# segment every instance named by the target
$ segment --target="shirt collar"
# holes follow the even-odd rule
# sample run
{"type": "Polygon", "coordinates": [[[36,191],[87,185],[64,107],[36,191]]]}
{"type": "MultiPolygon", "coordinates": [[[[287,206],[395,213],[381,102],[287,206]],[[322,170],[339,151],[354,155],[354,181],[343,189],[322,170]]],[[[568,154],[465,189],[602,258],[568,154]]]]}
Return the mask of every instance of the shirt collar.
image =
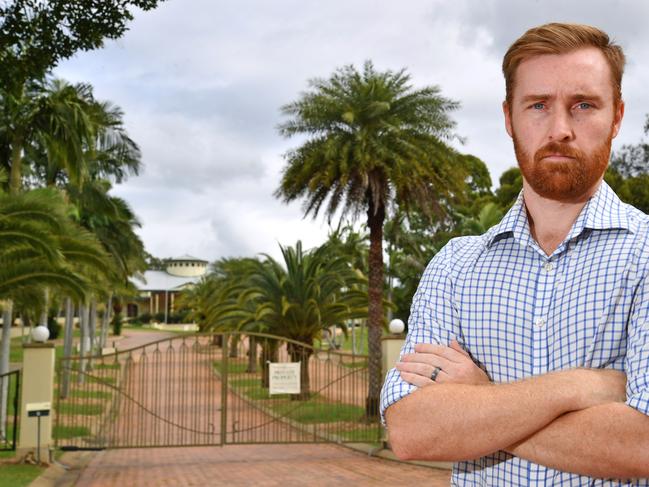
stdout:
{"type": "MultiPolygon", "coordinates": [[[[606,182],[602,182],[596,193],[591,197],[582,210],[568,235],[566,240],[570,240],[578,236],[586,229],[601,230],[622,229],[634,232],[635,228],[632,221],[629,217],[627,205],[622,202],[606,182]]],[[[523,191],[521,191],[512,207],[498,224],[489,231],[487,245],[490,246],[497,240],[511,234],[521,242],[528,242],[531,238],[524,201],[523,191]]]]}

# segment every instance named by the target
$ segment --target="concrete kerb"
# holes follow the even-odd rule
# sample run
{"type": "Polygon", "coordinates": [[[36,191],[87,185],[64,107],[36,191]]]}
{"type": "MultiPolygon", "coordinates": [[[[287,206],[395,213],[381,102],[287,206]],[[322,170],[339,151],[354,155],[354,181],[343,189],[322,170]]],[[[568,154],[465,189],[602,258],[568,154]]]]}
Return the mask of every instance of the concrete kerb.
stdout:
{"type": "Polygon", "coordinates": [[[40,476],[30,483],[30,487],[73,487],[76,483],[85,468],[96,455],[99,452],[93,451],[78,451],[76,452],[67,452],[63,454],[59,461],[52,462],[48,468],[40,476]]]}

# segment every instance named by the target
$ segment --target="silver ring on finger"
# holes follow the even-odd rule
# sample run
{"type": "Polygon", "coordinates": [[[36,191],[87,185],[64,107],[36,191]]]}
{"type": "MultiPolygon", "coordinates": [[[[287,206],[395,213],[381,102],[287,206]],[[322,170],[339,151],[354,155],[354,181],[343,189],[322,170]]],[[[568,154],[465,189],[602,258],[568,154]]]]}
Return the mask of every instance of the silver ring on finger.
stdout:
{"type": "Polygon", "coordinates": [[[433,381],[435,381],[438,375],[441,371],[442,369],[439,367],[434,367],[433,371],[431,374],[430,379],[433,381]]]}

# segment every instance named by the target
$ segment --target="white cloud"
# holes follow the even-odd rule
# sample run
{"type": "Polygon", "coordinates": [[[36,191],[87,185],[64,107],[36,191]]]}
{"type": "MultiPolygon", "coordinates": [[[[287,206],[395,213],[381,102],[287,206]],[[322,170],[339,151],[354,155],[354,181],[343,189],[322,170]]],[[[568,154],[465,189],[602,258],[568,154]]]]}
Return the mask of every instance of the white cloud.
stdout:
{"type": "Polygon", "coordinates": [[[571,2],[556,0],[414,0],[407,2],[372,0],[313,2],[286,0],[264,2],[257,0],[168,0],[151,12],[138,14],[127,36],[102,50],[81,54],[59,66],[57,74],[69,80],[92,82],[98,98],[110,100],[125,109],[128,131],[142,147],[145,172],[116,190],[131,203],[144,224],[140,234],[153,255],[168,256],[190,253],[207,258],[265,252],[278,256],[277,243],[290,244],[301,238],[307,247],[323,241],[327,230],[323,218],[303,220],[299,201],[286,206],[273,197],[283,163],[281,155],[299,141],[282,139],[275,129],[281,118],[279,108],[306,90],[308,78],[328,76],[336,67],[372,59],[378,69],[408,69],[415,86],[440,85],[443,95],[461,101],[463,107],[454,114],[458,133],[468,139],[461,149],[485,160],[496,182],[501,172],[515,163],[511,143],[504,130],[500,105],[505,91],[499,66],[506,47],[530,26],[553,20],[593,23],[602,27],[624,46],[630,59],[624,85],[627,108],[626,121],[616,144],[638,142],[649,103],[646,87],[649,67],[643,62],[649,45],[649,33],[645,27],[649,6],[644,0],[578,0],[571,2]]]}

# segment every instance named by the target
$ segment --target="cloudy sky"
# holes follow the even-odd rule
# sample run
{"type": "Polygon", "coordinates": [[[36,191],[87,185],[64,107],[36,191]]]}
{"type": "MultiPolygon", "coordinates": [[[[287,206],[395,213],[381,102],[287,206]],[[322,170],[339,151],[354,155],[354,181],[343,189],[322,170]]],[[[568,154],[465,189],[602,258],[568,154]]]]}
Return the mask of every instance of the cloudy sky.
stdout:
{"type": "Polygon", "coordinates": [[[414,0],[399,2],[392,0],[167,0],[153,12],[137,13],[126,36],[101,50],[81,54],[59,65],[54,74],[73,82],[92,82],[97,98],[111,101],[124,109],[127,129],[143,150],[144,172],[114,190],[132,205],[143,224],[140,233],[149,251],[160,258],[188,253],[211,261],[224,256],[254,255],[263,251],[277,256],[277,243],[292,244],[300,238],[308,248],[323,241],[328,230],[324,218],[303,220],[300,203],[285,205],[273,198],[284,162],[282,155],[300,141],[281,138],[275,128],[282,119],[279,108],[298,97],[310,78],[327,76],[337,68],[350,63],[359,66],[369,58],[379,70],[407,68],[414,86],[438,85],[445,96],[460,101],[463,107],[454,114],[458,134],[467,139],[461,150],[484,159],[495,183],[503,171],[515,164],[510,140],[504,131],[500,105],[505,91],[499,65],[506,48],[529,27],[549,21],[584,22],[601,27],[626,49],[628,61],[623,90],[627,106],[625,123],[613,147],[641,140],[644,114],[649,112],[649,29],[649,2],[638,0],[414,0]]]}

